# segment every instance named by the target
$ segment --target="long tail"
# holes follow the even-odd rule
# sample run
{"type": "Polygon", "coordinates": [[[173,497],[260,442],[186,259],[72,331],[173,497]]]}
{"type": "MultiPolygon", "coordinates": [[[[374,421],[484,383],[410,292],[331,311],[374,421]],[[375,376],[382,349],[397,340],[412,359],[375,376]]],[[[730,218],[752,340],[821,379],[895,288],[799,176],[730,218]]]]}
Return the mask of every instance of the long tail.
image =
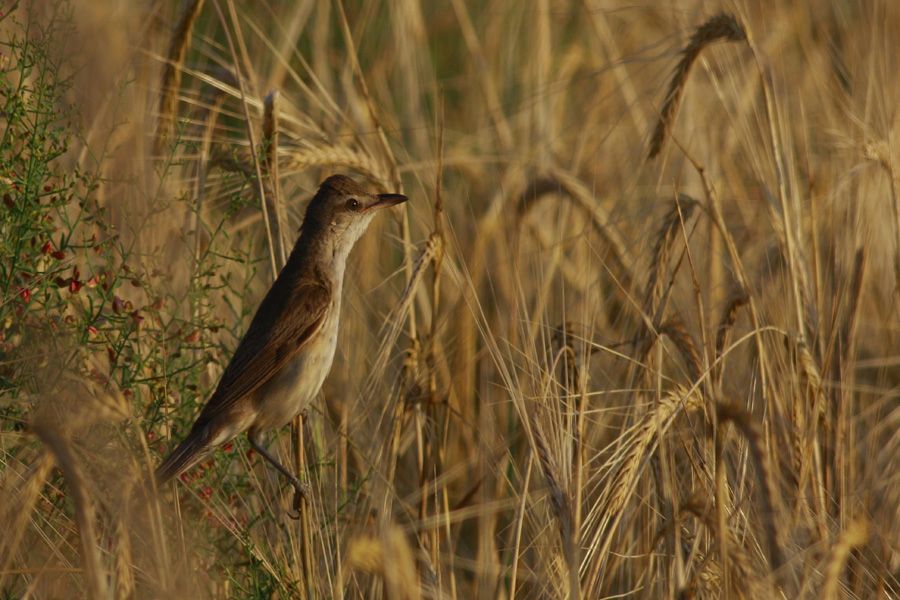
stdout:
{"type": "Polygon", "coordinates": [[[161,486],[171,479],[198,462],[210,449],[209,445],[211,434],[209,425],[192,428],[189,434],[163,462],[157,469],[155,473],[155,478],[158,486],[161,486]]]}

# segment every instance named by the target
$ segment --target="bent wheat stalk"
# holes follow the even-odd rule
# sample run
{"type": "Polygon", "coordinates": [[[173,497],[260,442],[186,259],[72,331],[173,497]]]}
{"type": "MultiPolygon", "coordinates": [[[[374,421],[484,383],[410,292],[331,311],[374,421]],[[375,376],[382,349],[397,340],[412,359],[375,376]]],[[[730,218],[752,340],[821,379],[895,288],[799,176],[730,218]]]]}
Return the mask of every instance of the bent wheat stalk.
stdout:
{"type": "Polygon", "coordinates": [[[161,155],[166,144],[171,141],[177,110],[177,97],[181,82],[184,59],[190,40],[193,26],[204,4],[204,0],[194,0],[191,5],[187,7],[172,37],[160,87],[161,92],[159,106],[158,122],[154,149],[155,155],[161,155]]]}
{"type": "Polygon", "coordinates": [[[665,100],[651,140],[648,158],[653,159],[659,154],[668,136],[682,97],[687,79],[692,66],[704,48],[719,40],[734,41],[746,41],[746,33],[734,16],[726,13],[721,13],[709,19],[695,30],[689,42],[681,52],[682,57],[673,73],[665,100]]]}

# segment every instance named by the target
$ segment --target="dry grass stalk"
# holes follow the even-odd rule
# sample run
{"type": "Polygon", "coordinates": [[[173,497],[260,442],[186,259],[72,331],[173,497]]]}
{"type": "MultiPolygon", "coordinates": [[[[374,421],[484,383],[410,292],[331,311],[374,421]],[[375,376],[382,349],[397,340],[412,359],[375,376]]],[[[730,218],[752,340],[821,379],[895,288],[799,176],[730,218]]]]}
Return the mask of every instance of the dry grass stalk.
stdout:
{"type": "Polygon", "coordinates": [[[844,455],[856,453],[852,439],[848,440],[852,435],[852,429],[849,422],[853,409],[853,396],[851,392],[855,383],[855,370],[853,364],[856,354],[856,341],[860,302],[867,263],[865,248],[859,248],[856,253],[850,285],[848,303],[844,320],[840,333],[842,352],[836,354],[835,374],[837,373],[842,384],[839,391],[840,401],[836,403],[834,455],[834,463],[835,482],[842,487],[842,496],[852,493],[854,473],[849,469],[844,468],[844,455]]]}
{"type": "MultiPolygon", "coordinates": [[[[365,394],[370,396],[374,394],[378,383],[378,378],[385,372],[391,351],[400,335],[404,321],[409,312],[413,311],[412,304],[416,293],[423,279],[428,267],[433,261],[438,251],[439,240],[436,236],[431,236],[413,266],[412,276],[391,314],[386,318],[378,336],[380,343],[371,368],[372,375],[368,378],[363,387],[365,394]]],[[[407,373],[415,373],[414,365],[406,363],[404,369],[407,373]]],[[[411,353],[419,353],[414,346],[411,351],[407,353],[407,362],[411,353]]]]}
{"type": "Polygon", "coordinates": [[[157,156],[161,156],[165,150],[165,145],[171,141],[177,114],[177,99],[182,77],[182,68],[186,52],[190,42],[191,34],[195,22],[204,4],[204,0],[194,0],[191,4],[186,8],[171,39],[160,88],[161,92],[156,136],[154,146],[154,151],[157,156]]]}
{"type": "Polygon", "coordinates": [[[574,460],[573,492],[574,498],[573,529],[580,534],[583,518],[584,484],[586,477],[585,463],[587,424],[586,414],[589,388],[589,359],[592,350],[583,337],[576,334],[572,323],[566,321],[554,331],[552,339],[556,345],[564,350],[566,356],[564,362],[567,368],[565,373],[567,393],[578,402],[572,402],[572,409],[575,415],[572,431],[572,453],[574,460]]]}
{"type": "Polygon", "coordinates": [[[673,73],[665,100],[651,140],[648,158],[653,159],[658,155],[662,148],[668,135],[683,94],[686,82],[692,66],[697,58],[704,48],[719,40],[734,41],[741,41],[746,40],[746,33],[734,16],[726,13],[720,13],[707,20],[695,30],[688,44],[682,51],[682,57],[673,73]]]}
{"type": "MultiPolygon", "coordinates": [[[[655,323],[660,322],[665,303],[663,300],[668,291],[663,289],[667,281],[661,276],[667,272],[672,249],[676,240],[679,236],[682,220],[686,223],[690,218],[698,202],[686,194],[680,194],[665,217],[656,238],[653,249],[645,291],[644,310],[655,323]]],[[[670,276],[674,277],[675,273],[670,276]]]]}
{"type": "Polygon", "coordinates": [[[114,521],[112,534],[114,553],[114,581],[116,598],[132,598],[134,594],[135,582],[130,538],[131,532],[126,512],[118,510],[113,516],[114,521]]]}
{"type": "Polygon", "coordinates": [[[281,166],[285,176],[289,175],[315,167],[344,167],[352,169],[364,175],[383,186],[385,182],[389,180],[389,175],[384,166],[368,154],[343,145],[323,145],[310,148],[304,148],[286,147],[284,151],[286,155],[281,166]]]}
{"type": "Polygon", "coordinates": [[[642,419],[629,433],[630,440],[620,452],[621,458],[617,459],[619,466],[607,490],[604,512],[609,515],[617,515],[622,509],[632,493],[638,477],[641,465],[649,458],[648,451],[654,439],[662,436],[680,411],[689,412],[700,408],[703,404],[702,396],[695,390],[689,390],[681,386],[677,386],[662,397],[653,410],[644,415],[642,419]]]}
{"type": "Polygon", "coordinates": [[[698,350],[693,338],[687,330],[681,317],[675,316],[658,326],[655,332],[649,330],[649,326],[646,322],[642,325],[646,332],[633,338],[635,344],[642,343],[637,352],[637,362],[643,362],[661,336],[666,336],[675,346],[682,358],[691,382],[699,381],[704,370],[701,355],[698,350]]]}
{"type": "Polygon", "coordinates": [[[534,462],[534,455],[530,453],[528,459],[516,514],[514,519],[515,525],[515,529],[513,547],[513,560],[510,577],[509,594],[509,598],[515,598],[518,572],[521,559],[521,550],[523,527],[526,515],[527,500],[530,497],[528,492],[532,475],[534,462]]]}
{"type": "MultiPolygon", "coordinates": [[[[267,206],[265,199],[264,183],[261,164],[254,151],[251,155],[263,217],[267,240],[272,278],[274,280],[279,271],[275,245],[267,206]]],[[[257,148],[256,139],[249,108],[249,95],[245,88],[244,77],[238,69],[236,73],[245,127],[250,148],[257,148]]],[[[227,43],[233,62],[238,65],[239,55],[231,31],[220,6],[217,2],[215,6],[227,43]]],[[[234,29],[234,35],[241,49],[241,55],[244,59],[244,63],[248,64],[249,60],[239,22],[233,3],[229,0],[227,4],[234,29]]]]}
{"type": "Polygon", "coordinates": [[[731,331],[737,319],[738,314],[741,308],[750,302],[749,295],[742,289],[736,288],[730,297],[725,306],[716,331],[715,348],[715,365],[713,369],[712,377],[713,381],[716,386],[721,386],[723,376],[725,368],[725,359],[723,353],[730,340],[729,341],[731,331]]]}
{"type": "Polygon", "coordinates": [[[505,116],[502,103],[494,81],[491,76],[491,69],[485,58],[484,50],[464,0],[450,0],[457,19],[468,51],[472,57],[487,110],[493,122],[498,145],[503,152],[512,152],[515,140],[510,126],[505,116]]]}
{"type": "Polygon", "coordinates": [[[852,522],[840,535],[831,553],[825,572],[825,579],[820,598],[824,600],[835,600],[840,597],[839,592],[841,574],[844,570],[847,560],[852,550],[864,546],[868,541],[870,534],[870,524],[864,517],[852,522]]]}
{"type": "Polygon", "coordinates": [[[287,259],[286,241],[284,235],[284,213],[281,199],[278,160],[278,141],[279,137],[277,104],[278,90],[271,90],[264,99],[263,132],[263,142],[264,160],[262,164],[265,200],[268,206],[269,213],[274,216],[272,224],[273,233],[280,262],[278,266],[283,266],[287,259]]]}
{"type": "MultiPolygon", "coordinates": [[[[304,495],[301,499],[299,510],[300,516],[301,565],[307,595],[314,596],[315,580],[313,569],[312,526],[311,506],[308,498],[304,495]]],[[[291,423],[292,445],[292,456],[296,473],[301,476],[307,472],[307,463],[305,436],[306,430],[306,413],[301,413],[294,418],[291,423]]]]}
{"type": "Polygon", "coordinates": [[[676,317],[668,320],[660,326],[659,333],[668,337],[679,351],[687,368],[691,382],[697,382],[700,378],[703,372],[703,365],[701,356],[692,337],[687,331],[683,322],[680,318],[676,317]]]}
{"type": "Polygon", "coordinates": [[[642,104],[639,100],[639,94],[625,64],[614,59],[619,55],[620,50],[617,46],[617,41],[613,30],[610,26],[610,15],[599,7],[598,3],[591,4],[585,0],[584,2],[593,30],[602,44],[607,57],[610,61],[613,73],[616,79],[617,89],[622,95],[636,130],[640,132],[647,132],[647,118],[643,109],[642,104]]]}
{"type": "Polygon", "coordinates": [[[723,530],[715,514],[728,512],[722,511],[710,501],[708,491],[697,490],[679,508],[678,518],[661,528],[654,539],[656,544],[665,537],[670,530],[680,526],[687,515],[693,515],[699,523],[721,542],[723,537],[719,533],[724,530],[728,550],[727,563],[724,559],[720,562],[713,560],[714,553],[699,557],[699,564],[693,571],[692,579],[684,588],[689,589],[701,584],[708,594],[716,596],[731,594],[737,597],[745,597],[742,592],[749,592],[746,597],[766,597],[767,593],[763,585],[753,573],[752,561],[741,541],[732,529],[726,526],[723,530]],[[723,572],[720,566],[724,563],[728,565],[727,573],[723,572]],[[726,588],[730,581],[730,588],[726,588]]]}
{"type": "Polygon", "coordinates": [[[4,589],[7,576],[11,574],[8,568],[14,559],[50,471],[55,466],[51,453],[44,452],[31,464],[20,485],[15,485],[22,476],[10,466],[8,462],[4,464],[5,477],[0,490],[0,521],[3,525],[4,535],[0,537],[0,589],[4,589]]]}
{"type": "Polygon", "coordinates": [[[732,402],[720,402],[717,406],[717,416],[720,427],[723,423],[732,422],[747,441],[760,484],[762,506],[760,512],[767,541],[770,563],[773,570],[780,568],[784,563],[784,558],[779,544],[776,520],[775,498],[776,496],[774,480],[765,449],[763,435],[749,413],[742,407],[732,402]]]}
{"type": "MultiPolygon", "coordinates": [[[[805,450],[807,447],[806,443],[807,413],[809,405],[808,394],[801,393],[796,401],[790,403],[790,411],[792,427],[791,436],[791,449],[792,453],[791,460],[792,468],[789,475],[796,483],[799,490],[803,490],[806,482],[808,460],[809,456],[805,450]]],[[[815,400],[813,400],[813,408],[815,408],[815,400]]]]}
{"type": "Polygon", "coordinates": [[[464,297],[459,305],[457,320],[458,324],[459,349],[453,369],[456,374],[454,385],[459,389],[474,389],[476,378],[476,323],[471,307],[478,304],[478,294],[485,276],[488,249],[495,238],[503,221],[509,198],[524,192],[527,186],[526,175],[518,165],[514,164],[506,169],[486,209],[479,218],[469,258],[468,272],[471,284],[463,288],[464,297]]]}
{"type": "Polygon", "coordinates": [[[84,574],[89,598],[103,599],[108,597],[108,575],[104,567],[100,552],[100,539],[96,530],[96,514],[93,502],[88,493],[87,485],[80,462],[72,450],[71,441],[51,426],[38,422],[33,424],[33,431],[53,455],[66,481],[75,506],[75,521],[81,545],[84,574]]]}
{"type": "Polygon", "coordinates": [[[729,341],[729,334],[736,321],[739,310],[749,302],[749,296],[743,289],[736,289],[732,294],[724,309],[717,328],[715,347],[715,359],[720,359],[725,348],[729,341]]]}
{"type": "Polygon", "coordinates": [[[607,247],[614,272],[622,288],[630,291],[634,276],[632,270],[632,262],[625,242],[609,215],[599,204],[593,192],[575,176],[557,167],[552,167],[546,175],[534,178],[524,186],[517,203],[520,220],[544,197],[553,193],[560,193],[572,200],[574,204],[586,213],[590,219],[594,229],[607,247]]]}
{"type": "Polygon", "coordinates": [[[893,223],[895,257],[894,264],[895,286],[900,287],[900,197],[898,197],[898,177],[895,171],[889,144],[884,140],[876,142],[870,142],[864,145],[864,154],[867,159],[876,163],[883,169],[888,178],[892,209],[894,218],[893,223]]]}
{"type": "Polygon", "coordinates": [[[390,526],[377,538],[373,536],[361,536],[352,540],[347,551],[347,563],[349,568],[376,574],[382,578],[385,588],[385,597],[401,600],[415,600],[421,597],[419,580],[417,575],[416,564],[413,553],[401,529],[395,526],[390,526]]]}
{"type": "MultiPolygon", "coordinates": [[[[577,569],[576,554],[577,543],[574,530],[573,515],[569,496],[563,488],[542,428],[533,414],[529,413],[531,422],[530,426],[534,446],[534,450],[538,457],[538,462],[549,489],[550,503],[558,524],[566,562],[570,570],[577,569]]],[[[573,589],[570,592],[570,597],[577,597],[577,591],[573,589]]]]}
{"type": "MultiPolygon", "coordinates": [[[[422,429],[423,417],[432,419],[439,425],[435,428],[429,428],[417,438],[424,441],[420,474],[422,497],[420,505],[420,520],[426,522],[428,497],[433,498],[435,512],[444,511],[445,520],[437,519],[424,546],[429,549],[432,568],[440,572],[442,536],[449,541],[451,534],[449,513],[450,499],[447,485],[441,483],[444,479],[448,436],[452,407],[446,406],[440,412],[437,408],[445,398],[449,400],[446,383],[439,383],[439,361],[445,360],[439,334],[439,325],[442,319],[442,284],[446,242],[445,233],[445,214],[443,190],[444,182],[444,127],[443,104],[440,103],[437,115],[437,167],[435,171],[433,221],[432,231],[428,239],[433,245],[430,325],[424,345],[425,355],[427,405],[417,407],[417,427],[422,429]]],[[[451,569],[449,583],[452,590],[456,590],[456,581],[451,569]]]]}
{"type": "MultiPolygon", "coordinates": [[[[730,259],[737,285],[748,293],[748,305],[751,322],[754,331],[759,332],[762,327],[762,321],[757,304],[753,296],[750,281],[747,275],[736,243],[725,221],[723,216],[720,198],[708,177],[704,166],[693,157],[683,146],[679,146],[685,156],[691,163],[702,183],[708,212],[718,231],[721,235],[730,259]]],[[[768,352],[762,337],[758,333],[753,337],[759,359],[759,374],[763,399],[767,401],[771,394],[770,385],[770,362],[768,352]]]]}
{"type": "Polygon", "coordinates": [[[733,562],[731,549],[732,545],[729,534],[728,509],[730,505],[727,465],[725,463],[725,439],[724,432],[717,432],[714,438],[713,450],[715,459],[714,468],[715,526],[713,532],[717,537],[720,560],[723,567],[722,575],[724,579],[723,588],[729,590],[733,584],[729,570],[733,562]]]}
{"type": "MultiPolygon", "coordinates": [[[[385,158],[389,174],[389,179],[393,192],[402,192],[402,183],[394,154],[389,143],[384,129],[379,118],[370,94],[363,71],[360,65],[356,47],[342,2],[337,4],[342,33],[347,47],[350,60],[356,80],[364,99],[369,118],[374,126],[381,150],[385,158]]],[[[411,255],[407,254],[407,270],[411,273],[412,263],[411,255]]],[[[408,243],[410,241],[406,235],[403,240],[408,243]]]]}
{"type": "MultiPolygon", "coordinates": [[[[821,371],[807,344],[801,340],[796,340],[796,346],[800,369],[800,373],[812,390],[817,398],[822,392],[823,386],[821,371]]],[[[820,405],[816,413],[822,413],[825,407],[820,405]]]]}
{"type": "MultiPolygon", "coordinates": [[[[789,203],[787,159],[783,151],[782,130],[781,125],[778,121],[778,112],[774,94],[774,77],[770,61],[753,39],[748,38],[747,42],[753,54],[760,77],[762,94],[764,102],[768,134],[774,164],[780,210],[780,224],[784,233],[784,253],[788,266],[788,274],[792,289],[793,307],[796,321],[795,326],[800,335],[805,337],[809,335],[805,313],[805,309],[811,305],[811,294],[805,264],[797,238],[800,234],[799,227],[794,226],[795,219],[799,221],[800,215],[793,215],[793,211],[799,211],[795,195],[791,196],[789,203]]],[[[779,219],[773,217],[772,224],[778,223],[779,219]]]]}
{"type": "MultiPolygon", "coordinates": [[[[388,140],[369,90],[364,73],[360,64],[356,46],[350,28],[343,3],[337,3],[341,29],[356,80],[363,97],[370,121],[374,127],[382,154],[384,156],[389,176],[389,180],[393,192],[403,192],[403,185],[396,159],[388,140]]],[[[408,282],[412,280],[414,270],[412,251],[413,245],[411,235],[409,215],[410,206],[403,206],[401,216],[400,227],[403,244],[404,266],[408,282]]],[[[418,341],[416,310],[409,310],[406,315],[407,329],[411,347],[414,348],[418,341]]]]}
{"type": "Polygon", "coordinates": [[[625,507],[635,490],[642,467],[652,456],[654,439],[661,440],[680,412],[688,412],[702,408],[704,401],[696,387],[676,386],[660,398],[651,411],[645,413],[637,424],[623,431],[620,437],[620,445],[613,456],[607,461],[613,473],[602,491],[602,495],[591,512],[587,525],[594,532],[584,540],[584,561],[591,565],[585,588],[585,595],[589,597],[597,592],[602,570],[609,558],[608,553],[613,542],[616,527],[626,515],[625,507]]]}
{"type": "Polygon", "coordinates": [[[859,311],[867,260],[865,248],[859,248],[855,254],[853,270],[849,290],[848,306],[841,334],[843,344],[843,353],[841,359],[845,370],[852,359],[855,351],[855,340],[858,323],[859,311]]]}
{"type": "Polygon", "coordinates": [[[789,339],[790,347],[795,350],[798,363],[800,383],[806,386],[807,393],[813,402],[808,413],[800,401],[791,402],[794,427],[792,432],[794,472],[799,488],[804,489],[808,476],[812,476],[812,493],[819,522],[820,535],[824,535],[827,528],[825,521],[828,517],[824,476],[825,467],[820,461],[821,455],[816,447],[818,443],[816,439],[817,431],[829,435],[831,429],[826,412],[826,402],[821,371],[806,342],[801,339],[789,339]]]}

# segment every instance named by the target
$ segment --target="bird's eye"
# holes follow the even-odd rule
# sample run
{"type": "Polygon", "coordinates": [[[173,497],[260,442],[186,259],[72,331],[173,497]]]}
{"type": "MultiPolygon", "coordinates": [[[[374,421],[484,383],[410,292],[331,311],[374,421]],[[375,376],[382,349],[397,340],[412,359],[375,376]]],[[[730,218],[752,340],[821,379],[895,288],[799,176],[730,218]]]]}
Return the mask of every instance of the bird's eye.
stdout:
{"type": "Polygon", "coordinates": [[[360,210],[361,205],[358,199],[354,198],[347,199],[346,205],[347,209],[355,212],[360,210]]]}

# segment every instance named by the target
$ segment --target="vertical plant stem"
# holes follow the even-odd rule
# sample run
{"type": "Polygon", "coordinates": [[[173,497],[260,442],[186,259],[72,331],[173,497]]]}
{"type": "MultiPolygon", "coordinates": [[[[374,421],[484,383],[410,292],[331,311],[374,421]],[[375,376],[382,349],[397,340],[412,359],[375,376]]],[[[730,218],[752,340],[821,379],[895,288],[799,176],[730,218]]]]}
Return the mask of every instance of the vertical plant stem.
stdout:
{"type": "Polygon", "coordinates": [[[287,258],[287,242],[284,235],[284,228],[283,203],[281,198],[278,162],[278,150],[279,136],[277,102],[278,98],[278,90],[272,90],[266,96],[264,102],[263,135],[263,172],[265,200],[269,214],[273,216],[272,223],[272,231],[279,260],[279,268],[283,268],[287,258]]]}
{"type": "MultiPolygon", "coordinates": [[[[262,172],[262,168],[255,151],[251,153],[258,187],[258,194],[261,204],[268,245],[270,264],[274,279],[279,271],[274,240],[265,199],[266,197],[262,172]]],[[[241,97],[241,104],[248,138],[251,150],[257,148],[255,136],[252,125],[244,82],[244,78],[239,69],[236,69],[236,76],[241,97]]],[[[215,0],[215,6],[233,59],[237,65],[238,56],[229,27],[221,8],[219,0],[215,0]]],[[[235,25],[239,23],[232,0],[226,0],[232,20],[235,25]]]]}

